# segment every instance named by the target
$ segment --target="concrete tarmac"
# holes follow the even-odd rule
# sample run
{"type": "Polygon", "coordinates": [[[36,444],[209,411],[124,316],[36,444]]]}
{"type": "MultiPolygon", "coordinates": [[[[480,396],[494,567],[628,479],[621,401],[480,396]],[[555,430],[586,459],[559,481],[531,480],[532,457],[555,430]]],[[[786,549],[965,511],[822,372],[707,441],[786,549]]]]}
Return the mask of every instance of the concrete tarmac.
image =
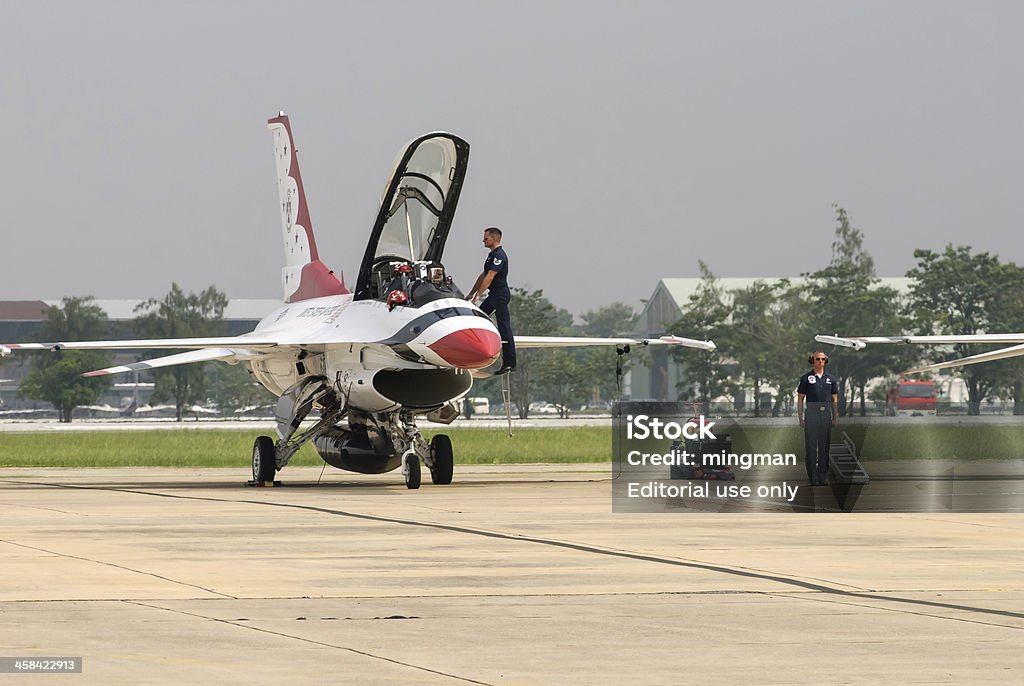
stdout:
{"type": "MultiPolygon", "coordinates": [[[[406,491],[398,474],[359,476],[317,468],[286,468],[283,488],[242,488],[246,474],[230,470],[150,469],[0,469],[0,656],[73,656],[84,658],[82,674],[48,675],[47,684],[684,684],[937,684],[1024,683],[1024,515],[989,514],[611,513],[609,467],[600,465],[457,466],[455,484],[406,491]]],[[[2,674],[0,683],[27,683],[27,676],[2,674]]]]}

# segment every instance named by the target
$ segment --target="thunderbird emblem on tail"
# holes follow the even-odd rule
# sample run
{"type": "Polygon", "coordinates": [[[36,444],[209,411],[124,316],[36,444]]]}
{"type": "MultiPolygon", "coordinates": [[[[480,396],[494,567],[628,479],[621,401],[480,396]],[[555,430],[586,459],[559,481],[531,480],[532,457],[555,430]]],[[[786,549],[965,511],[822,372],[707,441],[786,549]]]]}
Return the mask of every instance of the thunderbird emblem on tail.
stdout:
{"type": "MultiPolygon", "coordinates": [[[[453,453],[450,438],[438,434],[428,444],[417,429],[417,418],[449,424],[459,415],[457,401],[471,389],[474,372],[493,364],[502,350],[498,331],[487,315],[463,297],[441,260],[467,169],[469,144],[450,133],[432,133],[412,141],[401,154],[386,188],[352,292],[319,258],[288,117],[283,112],[268,121],[274,142],[285,257],[282,273],[283,305],[263,319],[253,332],[238,337],[10,344],[0,347],[5,355],[16,349],[184,349],[188,351],[88,373],[99,375],[215,360],[245,364],[259,382],[279,397],[276,410],[277,438],[257,437],[253,448],[252,472],[255,482],[270,483],[304,443],[311,441],[323,459],[336,468],[363,473],[382,473],[401,467],[408,488],[419,488],[421,462],[427,466],[434,484],[449,484],[453,477],[453,453]],[[315,408],[320,412],[316,421],[305,427],[303,421],[315,408]]],[[[713,351],[713,342],[674,337],[655,339],[550,337],[516,337],[516,347],[611,345],[679,345],[713,351]]]]}

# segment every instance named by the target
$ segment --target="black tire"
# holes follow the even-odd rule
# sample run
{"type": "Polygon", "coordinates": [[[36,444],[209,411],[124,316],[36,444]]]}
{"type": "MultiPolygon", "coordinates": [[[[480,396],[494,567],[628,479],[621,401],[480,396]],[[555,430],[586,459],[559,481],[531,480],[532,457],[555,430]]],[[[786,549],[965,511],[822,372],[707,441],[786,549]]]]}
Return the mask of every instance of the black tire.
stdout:
{"type": "Polygon", "coordinates": [[[439,434],[434,436],[430,443],[431,451],[433,456],[434,466],[431,472],[432,483],[436,485],[446,485],[451,484],[453,477],[454,462],[453,457],[453,448],[449,437],[443,434],[439,434]]]}
{"type": "Polygon", "coordinates": [[[407,488],[411,490],[418,489],[421,483],[421,468],[419,459],[417,455],[412,455],[404,459],[408,461],[408,467],[405,471],[405,483],[407,488]]]}
{"type": "Polygon", "coordinates": [[[269,436],[260,436],[256,438],[253,449],[252,466],[252,473],[254,481],[261,483],[264,482],[272,482],[275,480],[276,466],[276,451],[274,442],[269,436]]]}

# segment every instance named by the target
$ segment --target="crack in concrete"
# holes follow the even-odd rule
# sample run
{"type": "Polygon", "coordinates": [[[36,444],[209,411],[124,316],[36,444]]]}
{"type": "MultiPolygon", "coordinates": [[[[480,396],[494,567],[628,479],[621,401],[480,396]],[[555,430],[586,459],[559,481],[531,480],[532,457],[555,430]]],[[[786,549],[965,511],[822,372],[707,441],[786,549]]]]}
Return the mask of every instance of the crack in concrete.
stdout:
{"type": "Polygon", "coordinates": [[[235,621],[174,609],[137,601],[122,601],[124,603],[220,623],[240,628],[298,641],[313,645],[345,651],[361,656],[424,672],[481,686],[495,686],[494,684],[473,679],[419,665],[372,653],[347,646],[335,644],[241,623],[235,621]]]}

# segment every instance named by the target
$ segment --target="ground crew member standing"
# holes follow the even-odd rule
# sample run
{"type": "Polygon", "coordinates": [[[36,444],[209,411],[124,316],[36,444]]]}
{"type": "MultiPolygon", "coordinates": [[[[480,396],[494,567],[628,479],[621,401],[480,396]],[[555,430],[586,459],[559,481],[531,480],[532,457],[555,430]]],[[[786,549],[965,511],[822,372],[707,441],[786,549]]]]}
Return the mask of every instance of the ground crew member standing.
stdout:
{"type": "Polygon", "coordinates": [[[797,390],[797,409],[800,425],[804,430],[806,455],[805,462],[808,478],[812,486],[827,484],[829,460],[829,447],[831,440],[831,429],[836,426],[838,388],[835,379],[824,371],[828,358],[824,352],[814,352],[808,360],[812,365],[812,370],[801,376],[797,390]]]}
{"type": "Polygon", "coordinates": [[[502,340],[502,365],[494,374],[504,374],[516,369],[516,353],[509,308],[511,293],[507,283],[508,267],[508,258],[501,245],[502,233],[500,229],[493,227],[484,230],[483,243],[490,251],[485,261],[484,270],[476,281],[468,297],[469,302],[475,303],[482,291],[490,290],[488,296],[479,307],[486,314],[496,313],[496,325],[502,340]]]}

